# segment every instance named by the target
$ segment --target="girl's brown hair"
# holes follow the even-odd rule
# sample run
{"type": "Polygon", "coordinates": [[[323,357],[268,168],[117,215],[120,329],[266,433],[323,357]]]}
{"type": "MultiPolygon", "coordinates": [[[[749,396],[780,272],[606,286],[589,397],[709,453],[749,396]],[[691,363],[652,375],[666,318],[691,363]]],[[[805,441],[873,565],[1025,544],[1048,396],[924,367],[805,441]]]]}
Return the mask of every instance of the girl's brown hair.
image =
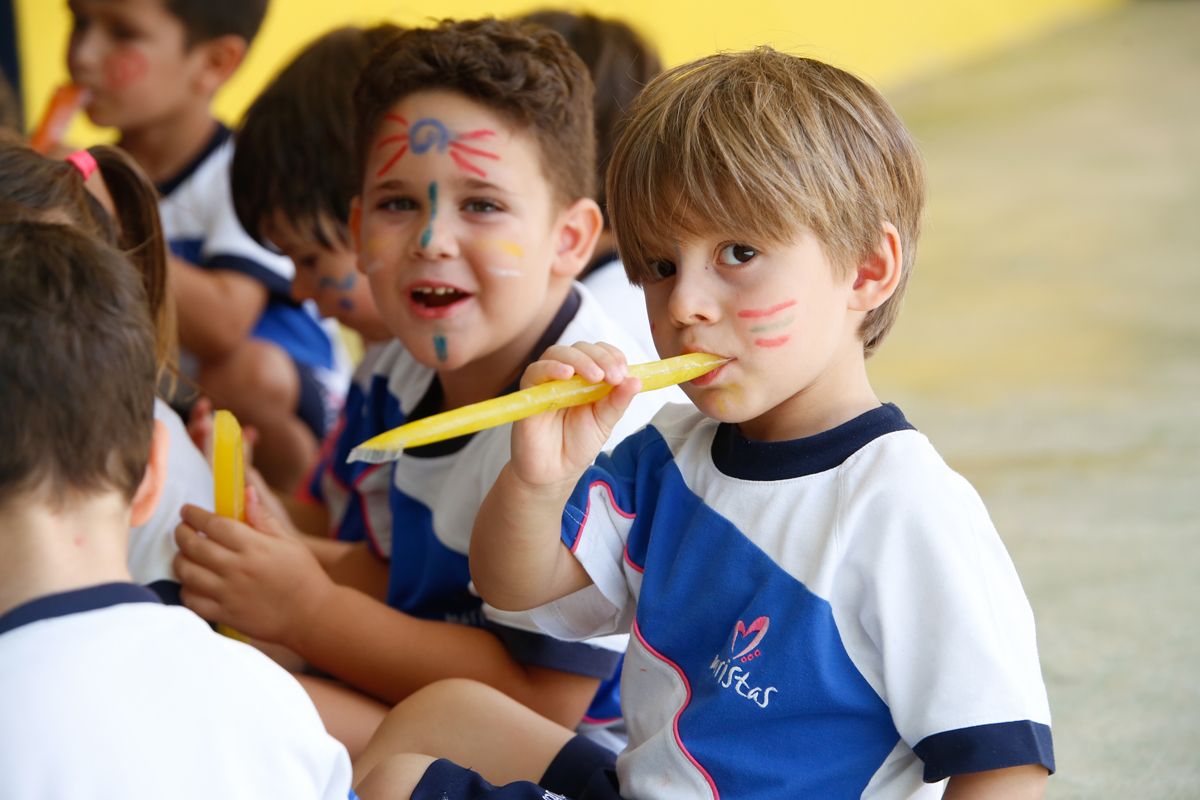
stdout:
{"type": "Polygon", "coordinates": [[[13,137],[0,136],[0,198],[9,204],[27,209],[43,220],[69,223],[83,231],[123,250],[140,273],[151,319],[155,326],[156,352],[160,375],[174,375],[178,345],[173,301],[168,283],[167,253],[157,209],[157,191],[129,155],[118,148],[104,145],[91,147],[88,151],[96,161],[116,211],[115,220],[87,188],[82,174],[73,164],[44,157],[13,137]]]}

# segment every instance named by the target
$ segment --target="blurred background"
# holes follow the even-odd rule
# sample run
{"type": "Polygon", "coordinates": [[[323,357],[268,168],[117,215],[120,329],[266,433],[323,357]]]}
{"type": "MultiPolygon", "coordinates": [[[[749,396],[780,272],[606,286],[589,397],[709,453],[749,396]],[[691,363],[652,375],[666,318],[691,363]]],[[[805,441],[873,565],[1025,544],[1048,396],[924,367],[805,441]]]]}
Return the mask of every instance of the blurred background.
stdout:
{"type": "MultiPolygon", "coordinates": [[[[1200,364],[1200,264],[1195,234],[1200,225],[1200,2],[1185,0],[987,0],[819,3],[761,0],[740,3],[615,0],[562,7],[626,19],[657,45],[669,66],[716,50],[767,44],[845,66],[881,87],[914,132],[928,164],[929,203],[914,276],[898,326],[870,365],[881,397],[896,402],[982,494],[1015,561],[1037,616],[1044,674],[1050,693],[1058,768],[1046,795],[1051,798],[1198,798],[1200,791],[1200,691],[1192,671],[1200,661],[1200,364]]],[[[307,41],[333,25],[389,20],[416,26],[439,16],[508,15],[552,6],[542,3],[447,0],[427,6],[383,0],[275,0],[246,65],[218,97],[217,111],[232,124],[270,75],[307,41]]],[[[66,4],[55,0],[0,0],[0,55],[10,77],[17,68],[30,128],[56,85],[65,80],[66,4]]],[[[107,133],[77,122],[69,137],[80,145],[107,138],[107,133]]]]}

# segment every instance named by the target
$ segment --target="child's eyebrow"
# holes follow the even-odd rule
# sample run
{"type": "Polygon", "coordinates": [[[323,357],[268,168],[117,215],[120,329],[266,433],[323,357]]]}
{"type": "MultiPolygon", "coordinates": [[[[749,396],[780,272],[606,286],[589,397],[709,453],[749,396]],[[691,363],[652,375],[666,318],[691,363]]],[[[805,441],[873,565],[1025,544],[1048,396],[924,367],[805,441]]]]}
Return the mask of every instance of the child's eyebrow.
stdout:
{"type": "Polygon", "coordinates": [[[398,178],[391,178],[371,184],[370,190],[411,190],[410,182],[398,178]]]}
{"type": "Polygon", "coordinates": [[[486,191],[507,194],[511,194],[510,191],[494,183],[474,178],[468,177],[459,181],[464,188],[471,191],[486,191]]]}

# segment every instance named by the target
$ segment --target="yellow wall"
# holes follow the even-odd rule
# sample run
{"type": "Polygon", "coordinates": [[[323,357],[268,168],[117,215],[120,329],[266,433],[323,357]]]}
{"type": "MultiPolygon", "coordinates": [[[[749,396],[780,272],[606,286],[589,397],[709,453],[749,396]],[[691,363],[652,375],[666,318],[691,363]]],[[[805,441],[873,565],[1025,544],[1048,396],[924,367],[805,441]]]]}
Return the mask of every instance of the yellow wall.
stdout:
{"type": "MultiPolygon", "coordinates": [[[[504,15],[548,7],[561,7],[627,19],[658,45],[666,63],[674,64],[715,51],[741,49],[764,43],[835,63],[885,86],[997,48],[1073,17],[1118,4],[1121,0],[879,0],[803,2],[799,0],[749,0],[732,3],[713,0],[610,0],[560,4],[523,0],[445,0],[423,4],[393,0],[272,0],[272,7],[244,68],[217,97],[217,115],[233,123],[264,82],[304,43],[327,28],[340,24],[369,24],[386,18],[404,25],[424,25],[432,15],[465,18],[490,14],[504,15]]],[[[23,68],[22,81],[30,128],[36,123],[54,87],[66,79],[64,56],[69,24],[65,0],[16,0],[23,68]]],[[[85,122],[77,122],[69,138],[82,145],[105,136],[85,122]]]]}

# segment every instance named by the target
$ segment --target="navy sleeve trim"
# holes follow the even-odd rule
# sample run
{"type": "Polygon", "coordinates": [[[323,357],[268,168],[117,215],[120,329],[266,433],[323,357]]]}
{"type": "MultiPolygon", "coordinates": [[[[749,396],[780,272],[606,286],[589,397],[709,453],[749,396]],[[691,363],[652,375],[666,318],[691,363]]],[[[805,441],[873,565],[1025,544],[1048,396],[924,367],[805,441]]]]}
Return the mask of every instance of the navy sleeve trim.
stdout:
{"type": "Polygon", "coordinates": [[[1051,729],[1046,725],[1026,720],[983,725],[938,733],[925,738],[912,749],[925,764],[924,781],[933,783],[954,775],[1033,764],[1043,765],[1052,775],[1055,770],[1051,729]]]}
{"type": "Polygon", "coordinates": [[[615,672],[623,653],[596,647],[585,643],[564,641],[540,634],[486,622],[484,627],[497,636],[518,663],[603,679],[610,678],[615,672]]]}
{"type": "Polygon", "coordinates": [[[290,281],[282,276],[250,258],[226,254],[219,254],[206,259],[204,266],[210,269],[222,269],[241,273],[257,280],[265,286],[271,294],[290,301],[290,281]]]}
{"type": "Polygon", "coordinates": [[[161,601],[165,605],[183,605],[181,598],[181,584],[175,581],[168,579],[162,579],[146,585],[145,587],[154,593],[161,601]]]}

